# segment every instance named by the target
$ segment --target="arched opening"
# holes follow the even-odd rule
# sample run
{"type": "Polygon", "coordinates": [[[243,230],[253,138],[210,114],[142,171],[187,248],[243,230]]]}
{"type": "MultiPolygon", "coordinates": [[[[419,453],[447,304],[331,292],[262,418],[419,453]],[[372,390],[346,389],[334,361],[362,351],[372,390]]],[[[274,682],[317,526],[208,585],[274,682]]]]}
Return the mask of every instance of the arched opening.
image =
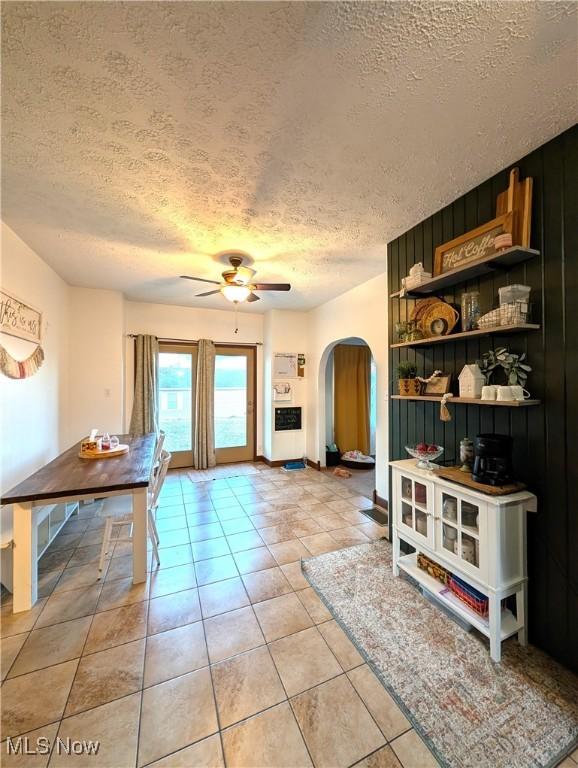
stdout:
{"type": "MultiPolygon", "coordinates": [[[[319,456],[321,468],[341,464],[341,456],[345,451],[358,450],[375,458],[376,448],[376,419],[377,409],[376,386],[376,368],[374,356],[371,349],[365,340],[359,337],[349,337],[335,340],[326,347],[320,360],[318,390],[319,398],[319,456]],[[343,376],[337,376],[338,385],[336,388],[336,373],[335,369],[336,351],[338,364],[355,366],[368,365],[369,401],[367,405],[356,406],[364,397],[359,398],[360,393],[343,389],[343,376]],[[327,447],[336,444],[339,450],[337,455],[326,451],[327,447]],[[357,356],[355,348],[365,348],[368,354],[361,353],[357,356]],[[347,422],[344,431],[344,418],[347,422]]],[[[374,468],[354,471],[355,476],[359,476],[360,492],[371,495],[375,486],[375,472],[374,468]]],[[[351,388],[364,385],[365,375],[362,371],[357,377],[354,372],[349,378],[351,388]]]]}

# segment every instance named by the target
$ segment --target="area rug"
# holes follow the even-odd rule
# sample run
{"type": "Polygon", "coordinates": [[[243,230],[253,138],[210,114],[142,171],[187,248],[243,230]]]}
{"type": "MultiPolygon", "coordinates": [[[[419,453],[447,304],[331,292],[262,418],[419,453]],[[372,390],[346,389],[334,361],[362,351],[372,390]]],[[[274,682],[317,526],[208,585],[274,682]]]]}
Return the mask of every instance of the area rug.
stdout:
{"type": "Polygon", "coordinates": [[[485,639],[476,633],[464,630],[440,609],[424,598],[413,582],[392,575],[392,551],[389,542],[382,540],[332,552],[302,561],[303,573],[403,710],[438,761],[445,766],[469,768],[533,768],[556,765],[578,743],[578,678],[534,647],[521,648],[514,638],[502,644],[502,663],[492,663],[485,639]]]}

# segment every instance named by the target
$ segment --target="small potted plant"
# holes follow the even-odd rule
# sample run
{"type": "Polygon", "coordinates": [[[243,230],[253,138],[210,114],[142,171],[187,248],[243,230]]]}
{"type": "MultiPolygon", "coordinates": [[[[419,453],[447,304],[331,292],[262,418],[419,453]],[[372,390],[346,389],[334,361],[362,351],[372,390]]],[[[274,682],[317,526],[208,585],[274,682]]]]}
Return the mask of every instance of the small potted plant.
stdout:
{"type": "Polygon", "coordinates": [[[402,396],[419,396],[421,393],[421,382],[416,378],[417,370],[415,364],[407,360],[398,362],[397,371],[399,386],[399,394],[402,396]]]}

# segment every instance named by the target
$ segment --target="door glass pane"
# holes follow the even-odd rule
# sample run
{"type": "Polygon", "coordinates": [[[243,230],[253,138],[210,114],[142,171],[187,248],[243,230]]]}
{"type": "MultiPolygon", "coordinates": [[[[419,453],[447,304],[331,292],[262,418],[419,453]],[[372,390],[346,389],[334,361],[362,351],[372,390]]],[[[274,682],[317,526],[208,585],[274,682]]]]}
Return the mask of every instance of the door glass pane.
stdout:
{"type": "Polygon", "coordinates": [[[424,485],[416,481],[415,484],[415,503],[423,507],[427,507],[427,487],[424,485]]]}
{"type": "Polygon", "coordinates": [[[412,483],[411,479],[406,477],[402,476],[401,481],[402,497],[407,500],[411,502],[412,500],[412,483]]]}
{"type": "Polygon", "coordinates": [[[403,524],[413,529],[413,522],[412,507],[402,501],[402,520],[403,524]]]}
{"type": "Polygon", "coordinates": [[[461,555],[462,559],[474,566],[479,568],[479,557],[478,542],[471,536],[462,532],[461,543],[461,555]]]}
{"type": "Polygon", "coordinates": [[[191,354],[172,352],[159,352],[159,426],[166,434],[164,447],[170,452],[192,450],[192,358],[191,354]]]}
{"type": "Polygon", "coordinates": [[[461,506],[461,521],[462,527],[471,528],[477,533],[478,532],[479,508],[475,505],[465,501],[462,501],[461,506]]]}
{"type": "Polygon", "coordinates": [[[214,405],[215,427],[215,449],[245,446],[247,442],[247,355],[221,355],[217,354],[215,364],[215,394],[214,405]]]}
{"type": "Polygon", "coordinates": [[[443,539],[442,544],[445,549],[452,553],[457,553],[457,538],[458,532],[457,528],[446,524],[442,524],[443,539]]]}
{"type": "Polygon", "coordinates": [[[444,519],[453,523],[457,522],[458,499],[450,494],[443,493],[442,500],[442,515],[444,519]]]}
{"type": "Polygon", "coordinates": [[[415,510],[415,525],[416,531],[426,537],[428,536],[428,516],[417,508],[415,510]]]}

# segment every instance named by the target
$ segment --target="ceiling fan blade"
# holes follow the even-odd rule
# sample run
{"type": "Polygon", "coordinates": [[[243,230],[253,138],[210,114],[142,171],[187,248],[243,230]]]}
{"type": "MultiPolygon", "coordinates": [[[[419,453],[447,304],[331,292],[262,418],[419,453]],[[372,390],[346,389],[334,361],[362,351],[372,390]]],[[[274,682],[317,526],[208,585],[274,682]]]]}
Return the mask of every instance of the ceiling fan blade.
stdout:
{"type": "Polygon", "coordinates": [[[220,291],[220,289],[215,289],[217,290],[213,290],[209,291],[199,294],[196,295],[196,297],[204,297],[219,293],[220,291]]]}
{"type": "Polygon", "coordinates": [[[255,294],[256,293],[252,293],[247,297],[246,301],[249,303],[250,303],[261,300],[260,299],[260,297],[255,294]]]}
{"type": "Polygon", "coordinates": [[[185,275],[180,275],[181,278],[190,280],[203,282],[218,285],[220,285],[220,281],[218,281],[207,279],[201,278],[185,275]]]}
{"type": "Polygon", "coordinates": [[[273,291],[291,291],[291,285],[286,283],[276,283],[278,284],[270,283],[271,284],[263,283],[258,283],[254,285],[254,290],[273,291]]]}

